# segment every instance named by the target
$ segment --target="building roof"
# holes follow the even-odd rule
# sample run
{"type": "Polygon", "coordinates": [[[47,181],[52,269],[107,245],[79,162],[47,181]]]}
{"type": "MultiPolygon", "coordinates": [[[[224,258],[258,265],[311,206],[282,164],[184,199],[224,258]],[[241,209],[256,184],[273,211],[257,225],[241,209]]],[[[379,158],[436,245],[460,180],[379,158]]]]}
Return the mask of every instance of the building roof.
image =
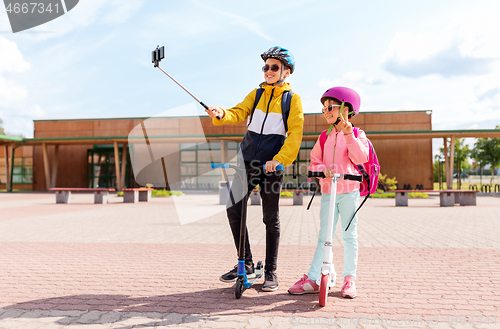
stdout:
{"type": "MultiPolygon", "coordinates": [[[[500,129],[482,129],[478,130],[438,130],[416,131],[367,131],[366,133],[369,138],[373,140],[414,139],[445,138],[493,138],[491,137],[500,138],[500,129]]],[[[14,144],[21,143],[25,145],[60,144],[81,145],[96,144],[109,144],[114,142],[123,143],[131,142],[135,141],[140,142],[144,140],[144,136],[99,136],[77,137],[59,137],[37,138],[20,138],[0,135],[0,144],[14,144]]],[[[208,134],[206,135],[158,135],[148,136],[148,139],[155,140],[167,140],[170,142],[193,142],[208,140],[220,140],[225,139],[237,141],[241,141],[244,136],[243,134],[208,134]]],[[[304,134],[304,140],[316,140],[321,132],[309,132],[304,134]]]]}
{"type": "MultiPolygon", "coordinates": [[[[193,118],[196,116],[172,116],[160,117],[155,116],[153,117],[130,117],[108,118],[92,118],[70,119],[47,119],[33,120],[33,122],[48,122],[81,121],[107,120],[144,120],[154,118],[193,118]]],[[[432,113],[432,110],[413,110],[411,111],[381,111],[363,112],[359,112],[359,114],[364,114],[368,115],[371,114],[394,113],[432,113]]],[[[322,115],[319,111],[318,113],[304,113],[305,116],[316,115],[322,115]]],[[[199,115],[200,118],[209,118],[209,115],[199,115]]]]}

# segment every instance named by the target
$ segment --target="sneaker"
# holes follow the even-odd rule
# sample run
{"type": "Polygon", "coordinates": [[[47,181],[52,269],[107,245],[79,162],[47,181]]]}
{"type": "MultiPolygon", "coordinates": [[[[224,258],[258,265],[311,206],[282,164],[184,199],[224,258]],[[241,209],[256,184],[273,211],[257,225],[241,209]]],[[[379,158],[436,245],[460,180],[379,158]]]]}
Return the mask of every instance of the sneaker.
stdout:
{"type": "Polygon", "coordinates": [[[262,287],[262,291],[271,292],[269,291],[274,291],[278,289],[279,285],[276,273],[272,271],[267,271],[266,269],[265,274],[265,279],[264,283],[262,287]]]}
{"type": "MultiPolygon", "coordinates": [[[[230,283],[235,282],[237,277],[238,277],[237,272],[237,265],[235,265],[233,269],[226,273],[220,276],[220,281],[227,283],[230,283]]],[[[251,267],[246,265],[245,266],[247,277],[247,279],[251,279],[255,278],[255,275],[254,266],[252,263],[251,267]]]]}
{"type": "Polygon", "coordinates": [[[305,275],[298,281],[288,290],[289,294],[295,295],[299,295],[313,293],[319,293],[319,285],[309,279],[307,275],[305,275]]]}
{"type": "Polygon", "coordinates": [[[344,298],[354,298],[357,296],[355,282],[352,276],[346,276],[344,279],[344,283],[341,290],[341,293],[344,298]]]}

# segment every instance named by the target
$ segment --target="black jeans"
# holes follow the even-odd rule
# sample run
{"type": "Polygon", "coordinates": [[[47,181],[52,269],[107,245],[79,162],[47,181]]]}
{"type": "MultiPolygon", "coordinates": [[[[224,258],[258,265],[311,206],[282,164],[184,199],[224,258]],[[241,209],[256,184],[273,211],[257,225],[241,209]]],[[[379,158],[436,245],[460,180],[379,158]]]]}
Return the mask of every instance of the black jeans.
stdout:
{"type": "MultiPolygon", "coordinates": [[[[239,247],[241,221],[242,197],[246,191],[247,197],[258,183],[262,201],[263,221],[266,226],[266,250],[265,269],[268,271],[275,271],[277,267],[277,262],[280,234],[279,209],[279,201],[282,183],[283,183],[283,171],[279,171],[267,173],[261,168],[253,172],[247,172],[247,182],[243,182],[241,178],[237,175],[234,176],[233,184],[231,187],[231,193],[235,203],[234,206],[230,197],[227,206],[227,214],[237,251],[239,247]],[[247,188],[245,191],[245,183],[247,188]]],[[[245,247],[245,264],[253,264],[249,240],[248,230],[246,230],[245,247]]]]}

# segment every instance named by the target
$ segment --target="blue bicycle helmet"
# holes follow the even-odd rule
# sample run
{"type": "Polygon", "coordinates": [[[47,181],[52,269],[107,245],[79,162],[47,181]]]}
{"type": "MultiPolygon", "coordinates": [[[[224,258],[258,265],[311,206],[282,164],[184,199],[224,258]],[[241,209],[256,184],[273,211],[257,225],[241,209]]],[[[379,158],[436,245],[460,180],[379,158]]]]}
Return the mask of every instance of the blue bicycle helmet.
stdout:
{"type": "Polygon", "coordinates": [[[279,60],[286,66],[290,68],[290,73],[293,73],[295,69],[295,61],[293,56],[291,52],[288,50],[284,48],[277,46],[271,48],[265,52],[261,54],[261,58],[265,61],[269,58],[274,58],[279,60]]]}

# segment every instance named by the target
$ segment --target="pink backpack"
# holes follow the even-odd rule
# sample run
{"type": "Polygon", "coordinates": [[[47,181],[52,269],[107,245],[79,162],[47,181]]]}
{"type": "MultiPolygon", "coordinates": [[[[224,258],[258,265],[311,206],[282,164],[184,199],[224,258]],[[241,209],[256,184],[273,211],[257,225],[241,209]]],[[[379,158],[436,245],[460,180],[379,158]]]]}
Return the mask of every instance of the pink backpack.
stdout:
{"type": "MultiPolygon", "coordinates": [[[[378,182],[380,171],[380,167],[376,153],[374,148],[370,140],[368,138],[369,148],[370,146],[368,162],[357,165],[353,163],[359,172],[363,177],[363,180],[360,185],[360,196],[366,196],[362,202],[357,209],[354,214],[345,230],[346,232],[349,227],[354,217],[359,210],[363,205],[369,196],[371,194],[375,193],[377,189],[378,182]]],[[[319,140],[322,152],[323,153],[325,143],[328,136],[326,130],[321,133],[319,140]]],[[[359,132],[359,128],[353,127],[354,134],[357,139],[359,132]]],[[[313,200],[311,199],[308,208],[313,200]]]]}

